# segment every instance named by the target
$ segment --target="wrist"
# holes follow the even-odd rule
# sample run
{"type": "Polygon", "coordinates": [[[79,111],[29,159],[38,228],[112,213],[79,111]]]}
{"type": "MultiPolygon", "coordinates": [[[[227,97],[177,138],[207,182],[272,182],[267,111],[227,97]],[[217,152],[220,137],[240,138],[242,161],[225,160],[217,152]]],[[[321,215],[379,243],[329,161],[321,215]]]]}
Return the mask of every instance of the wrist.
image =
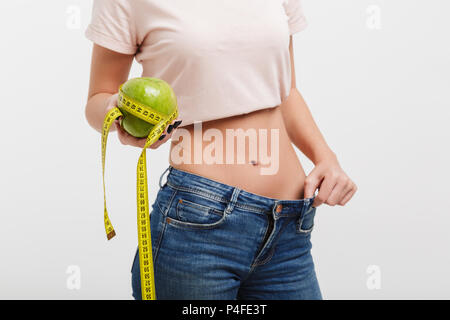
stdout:
{"type": "Polygon", "coordinates": [[[326,149],[316,151],[311,160],[314,164],[315,165],[320,162],[327,161],[337,161],[337,156],[330,148],[326,148],[326,149]]]}

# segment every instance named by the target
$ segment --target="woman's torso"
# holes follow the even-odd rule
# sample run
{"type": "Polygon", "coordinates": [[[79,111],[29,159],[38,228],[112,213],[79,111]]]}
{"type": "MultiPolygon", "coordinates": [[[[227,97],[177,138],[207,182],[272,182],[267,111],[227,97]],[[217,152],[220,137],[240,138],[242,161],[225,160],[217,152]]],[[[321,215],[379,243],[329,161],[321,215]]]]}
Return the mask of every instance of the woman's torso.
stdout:
{"type": "Polygon", "coordinates": [[[280,107],[265,109],[242,115],[201,123],[201,130],[199,124],[194,124],[179,128],[172,138],[169,162],[173,167],[237,187],[256,194],[272,198],[289,200],[303,198],[305,174],[285,129],[280,107]],[[214,139],[210,138],[211,129],[216,129],[214,139]],[[235,141],[232,148],[230,141],[235,141]],[[261,153],[268,157],[261,157],[261,153]],[[219,141],[216,145],[213,141],[219,141]],[[216,151],[212,151],[214,145],[216,151]],[[218,159],[222,159],[221,165],[218,159]]]}
{"type": "MultiPolygon", "coordinates": [[[[304,173],[285,129],[279,105],[286,99],[290,92],[291,76],[289,45],[289,34],[304,24],[303,15],[297,0],[280,0],[272,1],[250,0],[214,1],[200,0],[190,1],[176,0],[164,1],[142,0],[130,8],[130,15],[134,17],[135,24],[133,37],[140,45],[136,58],[143,66],[143,75],[164,79],[173,87],[177,97],[180,116],[184,125],[177,131],[187,131],[192,138],[188,146],[182,145],[186,152],[190,151],[190,161],[178,162],[171,159],[170,163],[175,168],[193,173],[264,196],[281,199],[303,199],[304,173]],[[209,164],[208,159],[195,164],[194,120],[202,121],[202,133],[207,133],[209,129],[217,129],[223,137],[223,164],[209,164]],[[249,141],[247,138],[245,151],[236,149],[233,155],[226,151],[226,129],[231,130],[250,130],[257,138],[257,155],[250,158],[249,141]],[[278,130],[278,137],[274,136],[274,146],[278,153],[272,154],[268,165],[263,164],[264,160],[259,156],[261,135],[258,129],[266,130],[268,142],[262,144],[269,150],[271,145],[271,129],[278,130]],[[259,164],[253,165],[250,160],[256,160],[259,164]],[[238,163],[244,157],[245,164],[238,163]]],[[[209,153],[211,144],[205,140],[196,151],[201,155],[209,153]]],[[[178,152],[177,143],[173,142],[170,150],[178,152]]]]}

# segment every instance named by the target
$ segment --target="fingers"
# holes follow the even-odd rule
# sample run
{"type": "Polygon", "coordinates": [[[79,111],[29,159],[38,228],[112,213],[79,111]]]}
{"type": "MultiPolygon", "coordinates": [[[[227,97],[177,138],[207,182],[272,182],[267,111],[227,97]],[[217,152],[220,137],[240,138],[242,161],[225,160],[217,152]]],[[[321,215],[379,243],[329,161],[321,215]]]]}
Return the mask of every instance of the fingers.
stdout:
{"type": "MultiPolygon", "coordinates": [[[[144,148],[147,138],[137,138],[127,133],[120,125],[118,120],[115,120],[115,126],[117,130],[119,139],[122,144],[134,146],[140,148],[144,148]]],[[[170,123],[166,128],[159,138],[159,140],[150,145],[148,148],[155,149],[163,144],[168,141],[176,130],[177,127],[181,124],[182,120],[175,120],[170,123]]],[[[117,118],[120,119],[121,117],[117,118]]]]}
{"type": "Polygon", "coordinates": [[[159,138],[160,139],[148,147],[155,150],[157,148],[166,142],[171,138],[177,127],[181,124],[182,120],[179,120],[175,119],[169,124],[159,138]]]}
{"type": "Polygon", "coordinates": [[[318,187],[321,181],[321,177],[318,173],[318,172],[315,167],[312,171],[305,179],[304,198],[310,198],[314,195],[315,191],[318,187]]]}
{"type": "Polygon", "coordinates": [[[329,197],[334,187],[337,183],[337,181],[331,177],[329,176],[325,176],[319,188],[319,192],[315,198],[312,207],[317,207],[324,203],[329,197]]]}
{"type": "Polygon", "coordinates": [[[304,190],[305,198],[311,198],[318,187],[319,191],[313,202],[312,206],[317,207],[324,203],[332,206],[339,205],[345,205],[345,203],[351,199],[357,189],[356,185],[341,168],[336,158],[327,158],[322,161],[318,162],[312,171],[305,179],[305,186],[304,190]]]}
{"type": "Polygon", "coordinates": [[[350,191],[349,190],[345,196],[344,194],[344,196],[339,204],[339,205],[344,206],[353,196],[356,192],[358,188],[357,187],[353,182],[353,185],[350,191]]]}
{"type": "Polygon", "coordinates": [[[174,124],[174,128],[177,128],[182,122],[182,120],[180,120],[174,119],[177,120],[173,122],[174,124]]]}
{"type": "Polygon", "coordinates": [[[337,182],[333,189],[331,193],[326,200],[326,203],[331,206],[334,206],[342,201],[343,197],[351,190],[352,186],[351,182],[349,178],[345,176],[342,176],[337,179],[337,182]]]}
{"type": "Polygon", "coordinates": [[[118,137],[121,143],[125,145],[129,145],[143,148],[145,143],[145,138],[144,141],[140,141],[143,140],[135,137],[134,137],[126,132],[120,125],[118,120],[115,120],[115,124],[118,135],[118,137]]]}
{"type": "Polygon", "coordinates": [[[345,175],[338,176],[337,178],[330,174],[331,175],[325,176],[325,177],[319,189],[319,192],[314,201],[313,207],[317,207],[324,203],[325,203],[331,206],[340,205],[345,205],[345,203],[349,201],[356,191],[357,189],[356,185],[345,175]]]}

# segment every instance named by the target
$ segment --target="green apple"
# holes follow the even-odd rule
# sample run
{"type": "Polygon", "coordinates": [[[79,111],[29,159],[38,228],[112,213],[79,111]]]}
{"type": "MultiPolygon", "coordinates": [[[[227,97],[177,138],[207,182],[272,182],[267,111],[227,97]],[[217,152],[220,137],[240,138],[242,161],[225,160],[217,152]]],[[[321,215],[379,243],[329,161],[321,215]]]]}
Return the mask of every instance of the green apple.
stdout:
{"type": "MultiPolygon", "coordinates": [[[[125,95],[145,105],[150,107],[161,114],[168,115],[172,114],[177,107],[177,100],[174,91],[168,83],[161,79],[149,77],[132,78],[122,85],[122,90],[125,95]]],[[[121,127],[128,133],[133,136],[139,138],[143,138],[148,136],[154,125],[134,116],[122,108],[119,108],[123,114],[120,123],[121,127]]]]}

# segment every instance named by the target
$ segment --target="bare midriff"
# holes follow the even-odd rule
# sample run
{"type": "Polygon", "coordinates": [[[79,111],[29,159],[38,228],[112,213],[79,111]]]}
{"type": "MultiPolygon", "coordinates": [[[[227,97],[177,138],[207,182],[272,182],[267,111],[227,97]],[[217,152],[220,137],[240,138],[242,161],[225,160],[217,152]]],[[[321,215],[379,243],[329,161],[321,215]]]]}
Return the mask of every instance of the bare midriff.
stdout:
{"type": "Polygon", "coordinates": [[[174,168],[192,173],[266,197],[285,200],[296,200],[304,198],[304,187],[305,173],[296,153],[286,130],[280,108],[280,106],[261,110],[242,115],[201,123],[201,131],[198,130],[199,126],[194,129],[194,124],[182,127],[177,130],[185,129],[184,134],[188,132],[191,138],[183,142],[182,139],[172,139],[169,161],[174,168]],[[209,129],[215,129],[219,130],[223,139],[223,152],[222,163],[216,160],[212,163],[198,158],[199,150],[204,154],[211,154],[211,143],[215,139],[203,141],[199,144],[198,133],[203,134],[209,129]],[[251,151],[249,138],[245,137],[245,147],[238,149],[238,139],[234,136],[234,152],[227,156],[226,143],[228,128],[237,132],[257,132],[257,152],[251,151]],[[174,160],[173,153],[180,154],[180,150],[189,154],[190,161],[174,160]],[[271,159],[269,165],[260,155],[260,150],[265,149],[271,159]],[[261,129],[266,132],[267,139],[262,138],[259,133],[261,129]],[[272,138],[272,132],[278,132],[278,138],[272,138]],[[278,156],[271,150],[278,147],[278,156]],[[194,131],[198,134],[194,139],[194,131]],[[267,168],[263,174],[263,168],[267,168]],[[195,154],[197,150],[197,161],[195,154]]]}

